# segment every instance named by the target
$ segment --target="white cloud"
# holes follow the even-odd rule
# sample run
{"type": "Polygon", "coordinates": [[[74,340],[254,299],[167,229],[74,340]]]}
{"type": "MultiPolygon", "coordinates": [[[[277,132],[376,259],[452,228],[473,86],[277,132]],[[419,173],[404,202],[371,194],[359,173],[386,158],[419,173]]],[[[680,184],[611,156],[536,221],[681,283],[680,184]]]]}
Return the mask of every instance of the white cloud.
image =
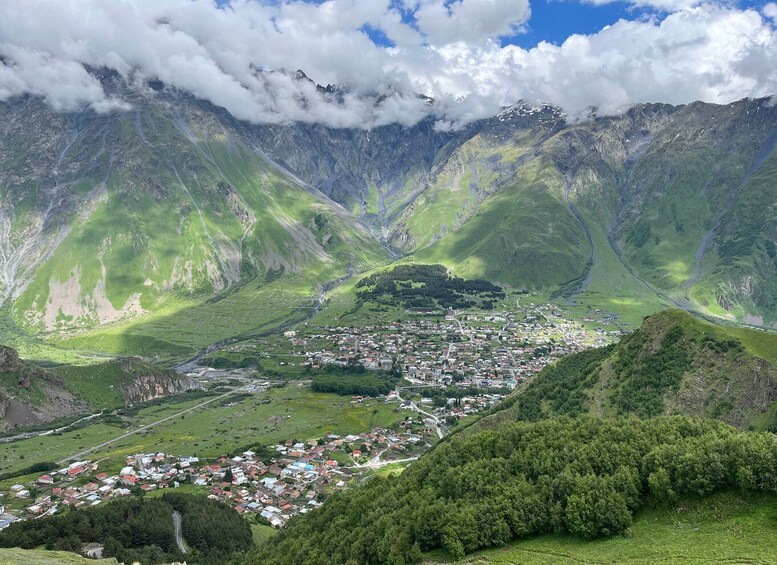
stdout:
{"type": "Polygon", "coordinates": [[[701,5],[706,0],[581,0],[583,3],[595,5],[603,5],[622,2],[638,8],[651,8],[665,12],[673,12],[701,5]]]}
{"type": "Polygon", "coordinates": [[[424,0],[413,13],[418,26],[432,45],[444,45],[461,41],[477,41],[485,38],[511,35],[516,33],[524,23],[528,21],[531,12],[528,0],[456,0],[452,2],[441,0],[424,0]]]}
{"type": "Polygon", "coordinates": [[[769,18],[773,20],[777,21],[777,3],[772,2],[765,5],[762,10],[764,15],[769,18]]]}
{"type": "Polygon", "coordinates": [[[500,45],[498,38],[524,26],[531,12],[527,0],[328,0],[322,3],[234,0],[228,9],[219,9],[212,0],[0,0],[0,56],[0,100],[25,92],[43,96],[54,108],[66,110],[88,105],[100,112],[127,107],[125,102],[112,98],[83,66],[110,67],[134,82],[153,77],[228,109],[237,118],[255,122],[307,121],[338,127],[373,127],[392,122],[411,124],[431,114],[439,120],[438,128],[451,128],[496,113],[500,107],[521,99],[552,102],[574,113],[596,105],[600,114],[618,112],[637,102],[686,103],[697,99],[723,103],[747,96],[764,96],[777,92],[777,33],[774,20],[775,4],[768,4],[759,12],[709,4],[677,11],[658,21],[620,21],[590,36],[572,36],[559,46],[543,43],[532,49],[500,45]],[[344,86],[342,98],[322,96],[311,82],[296,79],[292,72],[259,72],[255,69],[303,69],[315,82],[344,86]],[[388,47],[374,44],[364,31],[365,25],[382,31],[395,44],[388,47]],[[430,107],[416,92],[434,97],[437,103],[430,107]]]}

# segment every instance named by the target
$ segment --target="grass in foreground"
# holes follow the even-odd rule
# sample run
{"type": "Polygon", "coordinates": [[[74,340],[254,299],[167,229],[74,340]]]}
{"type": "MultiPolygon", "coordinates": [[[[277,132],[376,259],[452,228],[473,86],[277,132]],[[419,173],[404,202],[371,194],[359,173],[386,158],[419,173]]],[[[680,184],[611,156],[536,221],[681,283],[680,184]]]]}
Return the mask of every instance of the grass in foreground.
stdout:
{"type": "Polygon", "coordinates": [[[0,549],[0,565],[113,565],[118,563],[114,558],[97,560],[85,558],[73,553],[58,551],[32,550],[13,549],[0,549]]]}
{"type": "MultiPolygon", "coordinates": [[[[505,547],[483,551],[469,557],[465,563],[522,564],[530,565],[549,564],[604,565],[624,564],[633,565],[731,563],[764,564],[777,563],[777,494],[760,494],[744,495],[728,491],[700,500],[682,502],[667,508],[645,510],[639,513],[626,534],[607,539],[588,541],[565,535],[546,535],[509,544],[505,547]]],[[[447,556],[440,551],[426,556],[433,562],[448,562],[447,556]]]]}

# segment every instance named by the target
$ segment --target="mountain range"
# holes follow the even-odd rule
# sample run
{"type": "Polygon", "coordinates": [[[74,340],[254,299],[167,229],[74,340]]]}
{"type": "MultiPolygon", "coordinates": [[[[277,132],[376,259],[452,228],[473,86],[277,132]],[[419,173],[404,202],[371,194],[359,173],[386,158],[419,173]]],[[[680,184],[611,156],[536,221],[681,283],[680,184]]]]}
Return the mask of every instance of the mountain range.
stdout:
{"type": "Polygon", "coordinates": [[[333,128],[303,123],[257,125],[239,121],[222,109],[154,81],[131,87],[111,71],[92,70],[108,92],[116,92],[131,103],[133,110],[109,113],[52,111],[40,98],[27,95],[0,102],[0,293],[8,321],[5,334],[43,337],[70,346],[119,353],[165,353],[181,356],[236,335],[276,328],[318,307],[322,293],[343,278],[401,259],[444,264],[458,274],[632,314],[635,320],[668,304],[765,328],[777,324],[777,209],[777,108],[767,99],[747,99],[725,106],[697,102],[686,106],[638,105],[620,116],[570,121],[558,107],[516,104],[491,119],[476,121],[457,131],[442,131],[429,118],[411,127],[388,125],[370,130],[333,128]]]}

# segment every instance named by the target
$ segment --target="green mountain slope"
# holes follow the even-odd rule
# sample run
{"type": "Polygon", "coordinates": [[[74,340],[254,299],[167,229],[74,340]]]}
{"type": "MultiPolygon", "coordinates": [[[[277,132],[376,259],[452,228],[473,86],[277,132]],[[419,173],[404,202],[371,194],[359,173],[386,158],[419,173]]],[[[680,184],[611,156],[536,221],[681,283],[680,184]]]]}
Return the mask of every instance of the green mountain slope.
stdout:
{"type": "Polygon", "coordinates": [[[467,278],[483,278],[622,313],[630,322],[671,305],[768,327],[777,322],[775,184],[777,172],[777,109],[765,99],[745,100],[725,106],[697,103],[684,106],[640,105],[621,115],[572,123],[555,107],[517,105],[456,132],[438,132],[430,119],[411,127],[392,125],[368,130],[337,130],[309,124],[253,125],[238,121],[222,109],[158,85],[137,90],[111,74],[95,71],[107,89],[132,101],[133,111],[99,115],[89,112],[55,113],[36,97],[20,97],[0,104],[0,219],[0,284],[6,341],[18,336],[41,336],[58,345],[130,355],[143,352],[168,360],[185,358],[210,345],[234,337],[260,334],[306,317],[317,305],[321,288],[348,275],[374,268],[402,255],[447,266],[467,278]]]}
{"type": "Polygon", "coordinates": [[[670,304],[767,327],[777,321],[773,281],[775,222],[770,204],[774,199],[777,134],[777,109],[766,99],[747,99],[725,106],[701,103],[679,106],[641,104],[622,115],[570,123],[557,108],[516,105],[494,118],[474,123],[460,132],[431,134],[427,122],[405,130],[399,141],[394,126],[366,132],[334,132],[302,126],[255,128],[247,136],[310,183],[318,186],[375,227],[389,244],[401,252],[445,264],[470,277],[488,277],[516,286],[536,288],[594,305],[634,312],[634,319],[670,304]]]}
{"type": "Polygon", "coordinates": [[[583,278],[593,249],[577,219],[564,201],[558,176],[547,172],[540,162],[535,169],[524,166],[515,182],[484,201],[473,215],[461,227],[430,246],[419,251],[415,255],[419,260],[446,263],[464,276],[485,278],[514,286],[525,286],[531,288],[553,288],[570,284],[583,278]]]}
{"type": "Polygon", "coordinates": [[[556,415],[594,414],[600,416],[633,415],[648,417],[663,414],[683,414],[716,418],[741,428],[772,429],[777,425],[777,336],[760,331],[713,325],[676,309],[649,316],[640,328],[615,345],[570,356],[544,371],[523,388],[513,394],[510,415],[531,421],[556,415]]]}
{"type": "Polygon", "coordinates": [[[149,363],[138,357],[131,358],[118,358],[91,365],[63,365],[51,369],[66,385],[72,391],[87,402],[91,410],[111,409],[120,406],[147,401],[200,388],[200,384],[195,379],[149,363]]]}
{"type": "Polygon", "coordinates": [[[0,346],[0,432],[10,427],[35,425],[53,419],[70,416],[86,411],[87,406],[84,401],[66,387],[65,383],[52,373],[20,359],[16,351],[11,348],[0,346]]]}
{"type": "Polygon", "coordinates": [[[660,417],[652,419],[553,419],[535,423],[503,422],[488,429],[466,434],[454,434],[399,475],[374,479],[362,486],[328,498],[323,507],[296,518],[263,545],[249,563],[420,563],[424,551],[444,548],[455,561],[474,551],[552,532],[572,534],[579,540],[613,536],[631,528],[635,511],[677,500],[698,499],[733,488],[775,493],[775,453],[777,441],[772,434],[740,432],[718,421],[680,417],[660,417]]]}
{"type": "MultiPolygon", "coordinates": [[[[670,506],[641,511],[637,513],[627,535],[597,540],[582,540],[573,536],[552,534],[510,543],[504,547],[478,552],[459,562],[476,563],[539,565],[573,565],[583,563],[587,565],[646,565],[686,563],[702,564],[745,563],[764,565],[777,561],[775,546],[777,531],[774,527],[776,499],[773,494],[744,495],[729,492],[712,496],[699,501],[684,501],[670,506]]],[[[439,561],[450,562],[450,555],[441,555],[439,561]]]]}
{"type": "MultiPolygon", "coordinates": [[[[27,333],[47,333],[65,339],[79,332],[137,322],[165,319],[185,310],[188,322],[197,321],[197,307],[214,298],[241,291],[253,292],[282,277],[296,278],[297,300],[313,296],[317,285],[383,261],[387,254],[368,232],[331,200],[284,173],[217,120],[215,114],[180,96],[173,107],[162,100],[137,98],[135,112],[104,116],[87,113],[63,115],[51,112],[39,100],[27,99],[0,105],[0,113],[10,125],[0,141],[0,222],[4,227],[1,283],[5,304],[18,327],[27,333]]],[[[154,343],[155,336],[146,336],[145,350],[175,350],[181,343],[154,343]]],[[[237,333],[226,327],[216,339],[209,335],[197,348],[237,333]]],[[[121,344],[102,342],[100,350],[121,350],[121,344]]],[[[290,315],[299,303],[276,305],[290,315]]]]}

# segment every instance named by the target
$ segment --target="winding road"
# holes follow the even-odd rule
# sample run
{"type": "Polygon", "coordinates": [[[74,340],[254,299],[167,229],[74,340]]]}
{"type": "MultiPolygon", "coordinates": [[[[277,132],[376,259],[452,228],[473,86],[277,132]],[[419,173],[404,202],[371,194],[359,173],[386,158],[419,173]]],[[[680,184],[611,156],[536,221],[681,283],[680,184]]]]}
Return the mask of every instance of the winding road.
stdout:
{"type": "MultiPolygon", "coordinates": [[[[438,417],[434,415],[419,408],[417,404],[413,401],[409,401],[411,409],[420,413],[426,416],[434,421],[437,435],[439,439],[443,438],[445,434],[442,428],[442,424],[438,417]]],[[[400,395],[399,388],[395,389],[397,397],[401,405],[403,401],[400,395]]]]}
{"type": "Polygon", "coordinates": [[[187,550],[181,533],[181,516],[178,511],[174,511],[172,515],[175,531],[175,535],[176,543],[179,549],[182,554],[186,554],[187,550]]]}

